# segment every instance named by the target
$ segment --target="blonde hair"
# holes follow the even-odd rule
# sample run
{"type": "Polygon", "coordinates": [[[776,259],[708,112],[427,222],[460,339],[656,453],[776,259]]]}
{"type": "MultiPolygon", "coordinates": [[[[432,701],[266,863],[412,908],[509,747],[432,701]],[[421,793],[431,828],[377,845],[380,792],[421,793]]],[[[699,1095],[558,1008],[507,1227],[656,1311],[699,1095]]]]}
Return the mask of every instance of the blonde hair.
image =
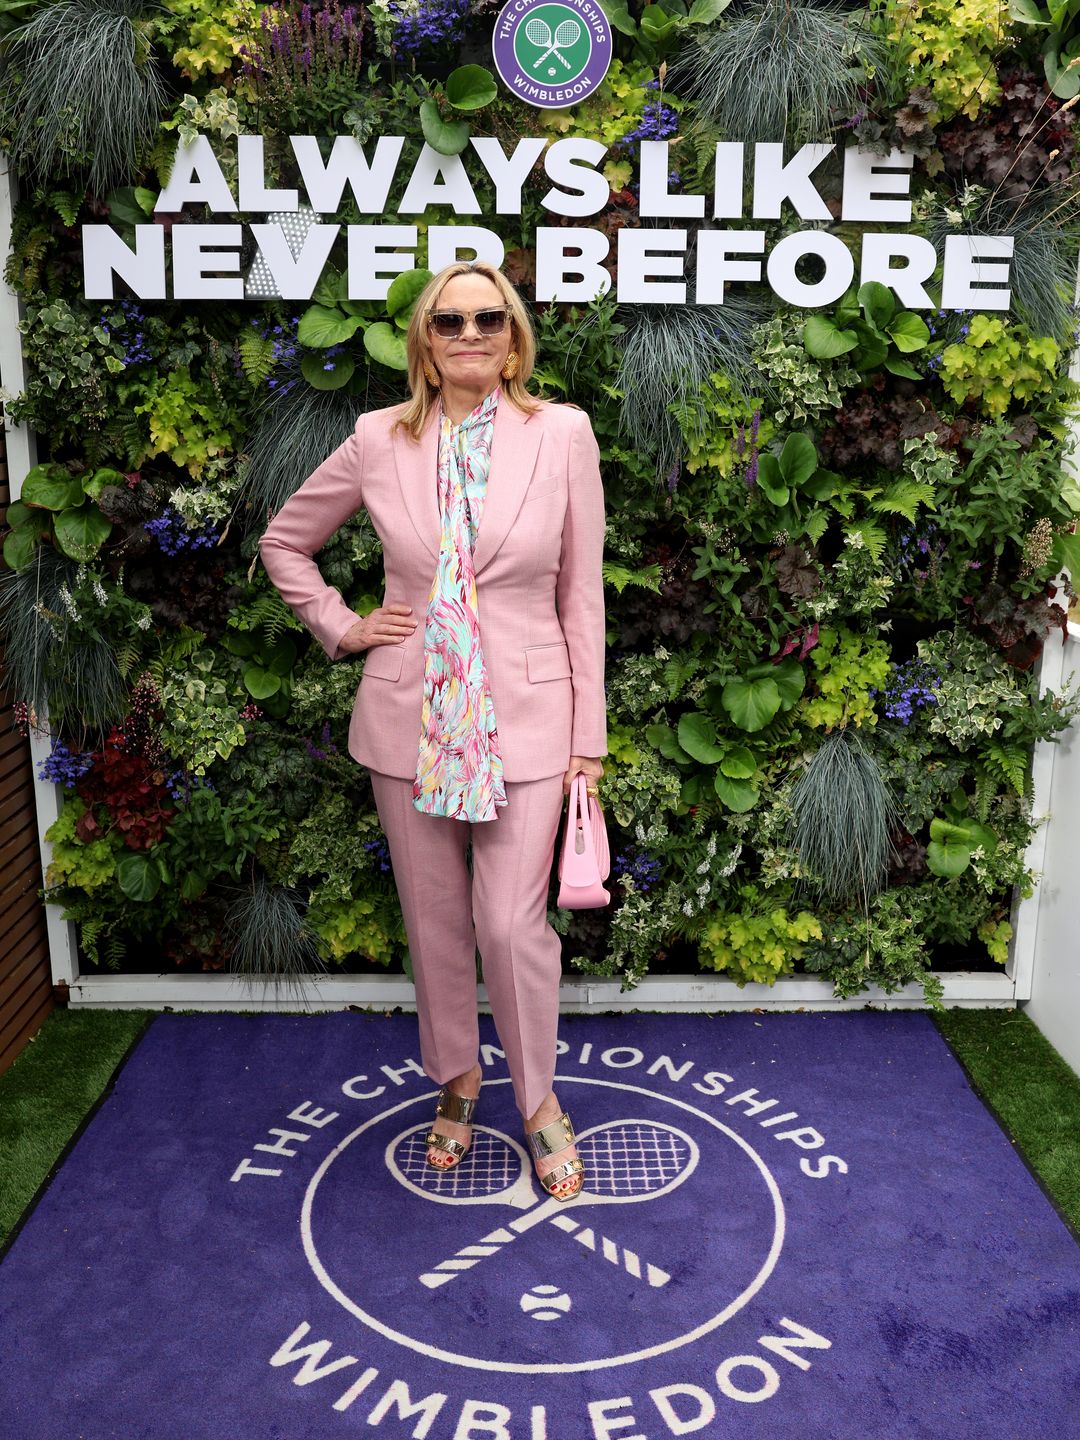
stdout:
{"type": "Polygon", "coordinates": [[[415,441],[420,439],[438,392],[424,375],[424,362],[434,363],[428,335],[427,314],[435,305],[446,283],[457,275],[476,273],[488,278],[499,290],[511,312],[513,344],[520,361],[518,371],[511,380],[501,379],[502,393],[508,401],[528,415],[541,407],[525,386],[535,366],[536,342],[529,313],[513,285],[499,269],[485,260],[452,263],[433,276],[417,299],[406,335],[409,384],[412,398],[403,407],[392,428],[404,427],[415,441]]]}

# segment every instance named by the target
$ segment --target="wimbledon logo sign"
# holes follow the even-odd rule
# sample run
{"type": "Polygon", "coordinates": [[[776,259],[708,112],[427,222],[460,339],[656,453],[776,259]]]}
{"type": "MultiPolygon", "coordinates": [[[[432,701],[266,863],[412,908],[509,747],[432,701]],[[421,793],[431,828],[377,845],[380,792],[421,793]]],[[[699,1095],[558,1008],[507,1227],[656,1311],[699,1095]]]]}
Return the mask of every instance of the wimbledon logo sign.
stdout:
{"type": "Polygon", "coordinates": [[[577,103],[593,93],[607,73],[612,53],[610,28],[602,8],[592,0],[507,0],[496,21],[492,42],[495,67],[504,83],[523,101],[541,108],[563,108],[577,103]]]}

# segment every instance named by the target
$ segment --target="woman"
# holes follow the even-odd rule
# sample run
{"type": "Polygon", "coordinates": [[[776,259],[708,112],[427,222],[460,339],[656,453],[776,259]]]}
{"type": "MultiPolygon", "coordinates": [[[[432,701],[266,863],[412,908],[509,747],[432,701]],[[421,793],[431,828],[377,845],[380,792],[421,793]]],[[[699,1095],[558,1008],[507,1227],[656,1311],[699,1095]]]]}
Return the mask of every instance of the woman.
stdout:
{"type": "Polygon", "coordinates": [[[468,1151],[480,1081],[475,974],[477,945],[493,1015],[539,1180],[556,1199],[571,1199],[584,1183],[572,1125],[553,1092],[561,945],[545,914],[550,872],[563,801],[577,772],[598,780],[607,746],[604,670],[605,617],[601,569],[605,514],[597,446],[588,417],[578,407],[538,401],[524,388],[535,363],[535,342],[528,313],[510,282],[494,266],[480,261],[446,266],[420,294],[407,334],[410,402],[361,415],[351,437],[314,471],[274,518],[261,540],[260,555],[279,592],[333,658],[368,652],[350,726],[349,753],[369,769],[380,821],[386,833],[412,958],[424,1071],[442,1087],[428,1146],[429,1164],[448,1170],[468,1151]],[[363,505],[383,543],[385,603],[361,619],[322,578],[312,558],[335,530],[363,505]]]}

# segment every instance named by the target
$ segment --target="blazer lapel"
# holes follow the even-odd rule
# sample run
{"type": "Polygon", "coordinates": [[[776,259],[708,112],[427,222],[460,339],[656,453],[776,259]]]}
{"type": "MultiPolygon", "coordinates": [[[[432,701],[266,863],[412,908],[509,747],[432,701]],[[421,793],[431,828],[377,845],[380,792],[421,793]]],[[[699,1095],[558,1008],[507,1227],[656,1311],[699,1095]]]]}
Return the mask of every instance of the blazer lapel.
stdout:
{"type": "MultiPolygon", "coordinates": [[[[489,479],[473,557],[475,574],[493,558],[515,520],[533,474],[542,433],[539,415],[525,416],[501,395],[493,423],[489,479]]],[[[442,530],[437,491],[438,423],[439,407],[433,406],[419,441],[414,444],[402,430],[395,430],[393,444],[398,483],[404,505],[417,534],[437,561],[442,530]]]]}
{"type": "Polygon", "coordinates": [[[405,508],[419,537],[436,560],[438,559],[441,529],[437,488],[438,424],[439,409],[436,403],[429,411],[426,424],[419,441],[414,442],[404,429],[394,429],[393,434],[393,447],[399,487],[405,508]]]}
{"type": "Polygon", "coordinates": [[[542,424],[539,414],[525,415],[501,395],[494,417],[489,478],[473,556],[474,573],[478,574],[493,558],[515,520],[532,477],[542,434],[542,424]]]}

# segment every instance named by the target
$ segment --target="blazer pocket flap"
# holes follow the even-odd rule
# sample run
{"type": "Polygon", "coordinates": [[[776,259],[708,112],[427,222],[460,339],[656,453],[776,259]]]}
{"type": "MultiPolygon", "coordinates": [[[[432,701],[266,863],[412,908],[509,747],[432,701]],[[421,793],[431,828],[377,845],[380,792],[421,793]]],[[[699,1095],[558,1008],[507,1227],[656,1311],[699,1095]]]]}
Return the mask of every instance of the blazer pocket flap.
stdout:
{"type": "Polygon", "coordinates": [[[400,677],[403,661],[403,647],[403,643],[383,644],[370,647],[364,665],[364,673],[393,681],[400,677]]]}
{"type": "Polygon", "coordinates": [[[550,644],[530,647],[526,647],[525,652],[528,678],[530,682],[544,681],[562,678],[570,678],[572,674],[567,645],[563,641],[550,644]]]}
{"type": "Polygon", "coordinates": [[[525,497],[526,502],[552,492],[558,488],[559,478],[555,473],[537,475],[528,487],[525,497]]]}

